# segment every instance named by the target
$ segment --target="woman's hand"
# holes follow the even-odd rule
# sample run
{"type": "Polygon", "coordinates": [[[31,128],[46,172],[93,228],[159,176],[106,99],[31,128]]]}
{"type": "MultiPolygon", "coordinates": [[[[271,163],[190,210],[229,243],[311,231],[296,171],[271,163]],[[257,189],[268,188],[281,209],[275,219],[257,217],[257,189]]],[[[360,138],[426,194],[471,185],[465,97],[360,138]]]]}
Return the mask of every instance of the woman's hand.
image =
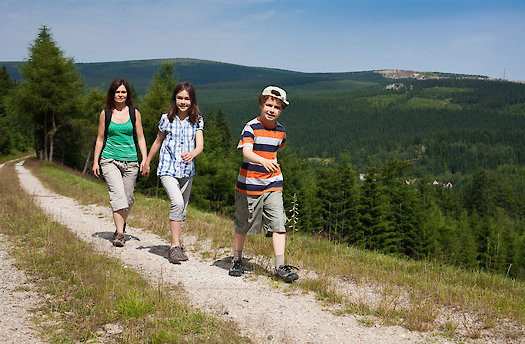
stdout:
{"type": "Polygon", "coordinates": [[[149,162],[143,161],[142,161],[140,165],[140,169],[142,176],[146,176],[145,177],[149,176],[150,171],[150,167],[149,162]]]}
{"type": "Polygon", "coordinates": [[[93,166],[92,170],[94,175],[98,178],[100,173],[100,168],[98,162],[94,162],[93,165],[93,166]]]}

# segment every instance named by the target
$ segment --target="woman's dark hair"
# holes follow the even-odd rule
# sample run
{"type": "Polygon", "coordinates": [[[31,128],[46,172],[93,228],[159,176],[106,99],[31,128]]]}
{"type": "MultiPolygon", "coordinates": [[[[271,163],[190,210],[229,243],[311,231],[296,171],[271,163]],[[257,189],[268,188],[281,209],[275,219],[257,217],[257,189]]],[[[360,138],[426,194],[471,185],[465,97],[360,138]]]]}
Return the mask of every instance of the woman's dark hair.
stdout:
{"type": "Polygon", "coordinates": [[[124,85],[126,89],[127,93],[126,104],[129,107],[134,107],[131,94],[131,89],[128,83],[125,79],[119,78],[115,78],[117,79],[113,80],[108,90],[108,92],[106,98],[106,102],[105,109],[107,110],[111,110],[115,108],[115,101],[114,99],[116,91],[121,85],[124,85]]]}
{"type": "Polygon", "coordinates": [[[174,90],[171,100],[171,104],[168,113],[168,118],[171,123],[174,119],[177,112],[176,101],[176,95],[180,92],[184,90],[188,92],[191,101],[191,105],[188,110],[190,124],[195,124],[199,122],[201,116],[196,97],[194,86],[189,82],[182,82],[177,85],[174,90]]]}

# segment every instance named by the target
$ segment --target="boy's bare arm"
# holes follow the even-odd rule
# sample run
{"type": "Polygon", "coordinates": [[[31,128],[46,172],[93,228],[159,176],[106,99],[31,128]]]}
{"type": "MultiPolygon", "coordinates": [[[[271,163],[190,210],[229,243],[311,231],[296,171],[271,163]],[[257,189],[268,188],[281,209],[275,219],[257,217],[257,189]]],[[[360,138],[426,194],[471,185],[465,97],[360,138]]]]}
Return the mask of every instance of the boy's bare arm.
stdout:
{"type": "Polygon", "coordinates": [[[268,159],[265,158],[260,156],[253,152],[253,147],[248,145],[243,147],[242,151],[244,159],[252,163],[256,163],[262,165],[267,171],[272,173],[278,171],[279,167],[279,165],[276,161],[268,159]]]}

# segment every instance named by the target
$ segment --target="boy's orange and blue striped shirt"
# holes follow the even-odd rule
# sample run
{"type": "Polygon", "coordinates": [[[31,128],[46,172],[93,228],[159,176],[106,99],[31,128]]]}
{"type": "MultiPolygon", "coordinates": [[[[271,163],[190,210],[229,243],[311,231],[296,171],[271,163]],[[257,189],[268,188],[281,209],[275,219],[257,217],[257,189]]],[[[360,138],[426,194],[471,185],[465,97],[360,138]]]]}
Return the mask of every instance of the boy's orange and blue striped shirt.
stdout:
{"type": "MultiPolygon", "coordinates": [[[[263,125],[257,117],[246,124],[241,134],[241,138],[236,148],[241,150],[244,146],[249,145],[253,146],[253,152],[265,158],[277,161],[277,152],[281,151],[284,147],[286,137],[285,128],[277,122],[274,128],[268,128],[263,125]]],[[[283,177],[280,169],[272,173],[267,171],[262,165],[253,163],[243,160],[240,169],[235,189],[241,192],[250,195],[260,195],[266,192],[273,191],[282,191],[283,187],[283,177]]]]}

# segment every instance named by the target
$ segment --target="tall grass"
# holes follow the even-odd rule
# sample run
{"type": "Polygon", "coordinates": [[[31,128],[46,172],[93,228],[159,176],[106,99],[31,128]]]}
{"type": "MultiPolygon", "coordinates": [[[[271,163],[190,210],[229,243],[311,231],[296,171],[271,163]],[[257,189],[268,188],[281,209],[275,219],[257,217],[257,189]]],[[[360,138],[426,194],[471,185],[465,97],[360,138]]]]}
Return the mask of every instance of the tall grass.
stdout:
{"type": "MultiPolygon", "coordinates": [[[[234,324],[216,319],[188,306],[183,291],[173,286],[160,283],[155,286],[150,285],[140,274],[124,267],[114,259],[98,252],[79,239],[65,227],[53,221],[39,210],[31,198],[21,190],[13,164],[9,164],[0,169],[0,229],[14,244],[11,254],[17,259],[18,266],[31,276],[41,295],[45,295],[40,310],[43,315],[39,320],[44,336],[49,341],[59,343],[81,342],[97,337],[97,330],[108,323],[122,327],[122,332],[109,338],[102,337],[97,340],[125,343],[222,343],[225,336],[233,343],[244,343],[250,341],[238,335],[239,331],[234,324]]],[[[81,190],[83,181],[74,176],[65,183],[77,180],[76,190],[81,190]]],[[[95,191],[100,186],[88,181],[95,191]]]]}
{"type": "MultiPolygon", "coordinates": [[[[461,332],[468,337],[476,337],[482,329],[492,328],[510,340],[524,335],[525,317],[525,283],[515,280],[481,272],[469,271],[425,261],[414,261],[356,249],[349,246],[328,241],[322,238],[293,233],[288,235],[287,250],[287,261],[303,268],[303,275],[292,287],[317,293],[319,299],[338,306],[341,312],[355,313],[390,324],[398,324],[414,330],[432,330],[456,336],[461,332]],[[347,288],[349,284],[371,291],[372,299],[349,297],[347,288]],[[451,319],[443,319],[440,315],[444,311],[452,314],[451,319]],[[305,270],[314,273],[304,275],[305,270]],[[469,321],[461,320],[468,317],[469,321]]],[[[204,250],[203,255],[216,258],[228,253],[231,246],[233,226],[230,218],[192,208],[190,200],[185,232],[198,238],[197,247],[204,250]]],[[[43,165],[39,162],[27,161],[47,186],[59,193],[76,198],[85,203],[109,204],[106,185],[51,164],[43,165]]],[[[131,225],[143,228],[168,238],[168,222],[169,202],[165,200],[136,194],[136,202],[129,220],[131,225]]],[[[261,236],[249,236],[245,248],[247,253],[257,265],[264,267],[273,255],[271,241],[261,236]]]]}
{"type": "Polygon", "coordinates": [[[30,150],[24,152],[16,151],[16,150],[11,153],[7,155],[0,156],[0,164],[2,164],[12,160],[14,160],[29,156],[34,155],[34,150],[30,149],[30,150]]]}

